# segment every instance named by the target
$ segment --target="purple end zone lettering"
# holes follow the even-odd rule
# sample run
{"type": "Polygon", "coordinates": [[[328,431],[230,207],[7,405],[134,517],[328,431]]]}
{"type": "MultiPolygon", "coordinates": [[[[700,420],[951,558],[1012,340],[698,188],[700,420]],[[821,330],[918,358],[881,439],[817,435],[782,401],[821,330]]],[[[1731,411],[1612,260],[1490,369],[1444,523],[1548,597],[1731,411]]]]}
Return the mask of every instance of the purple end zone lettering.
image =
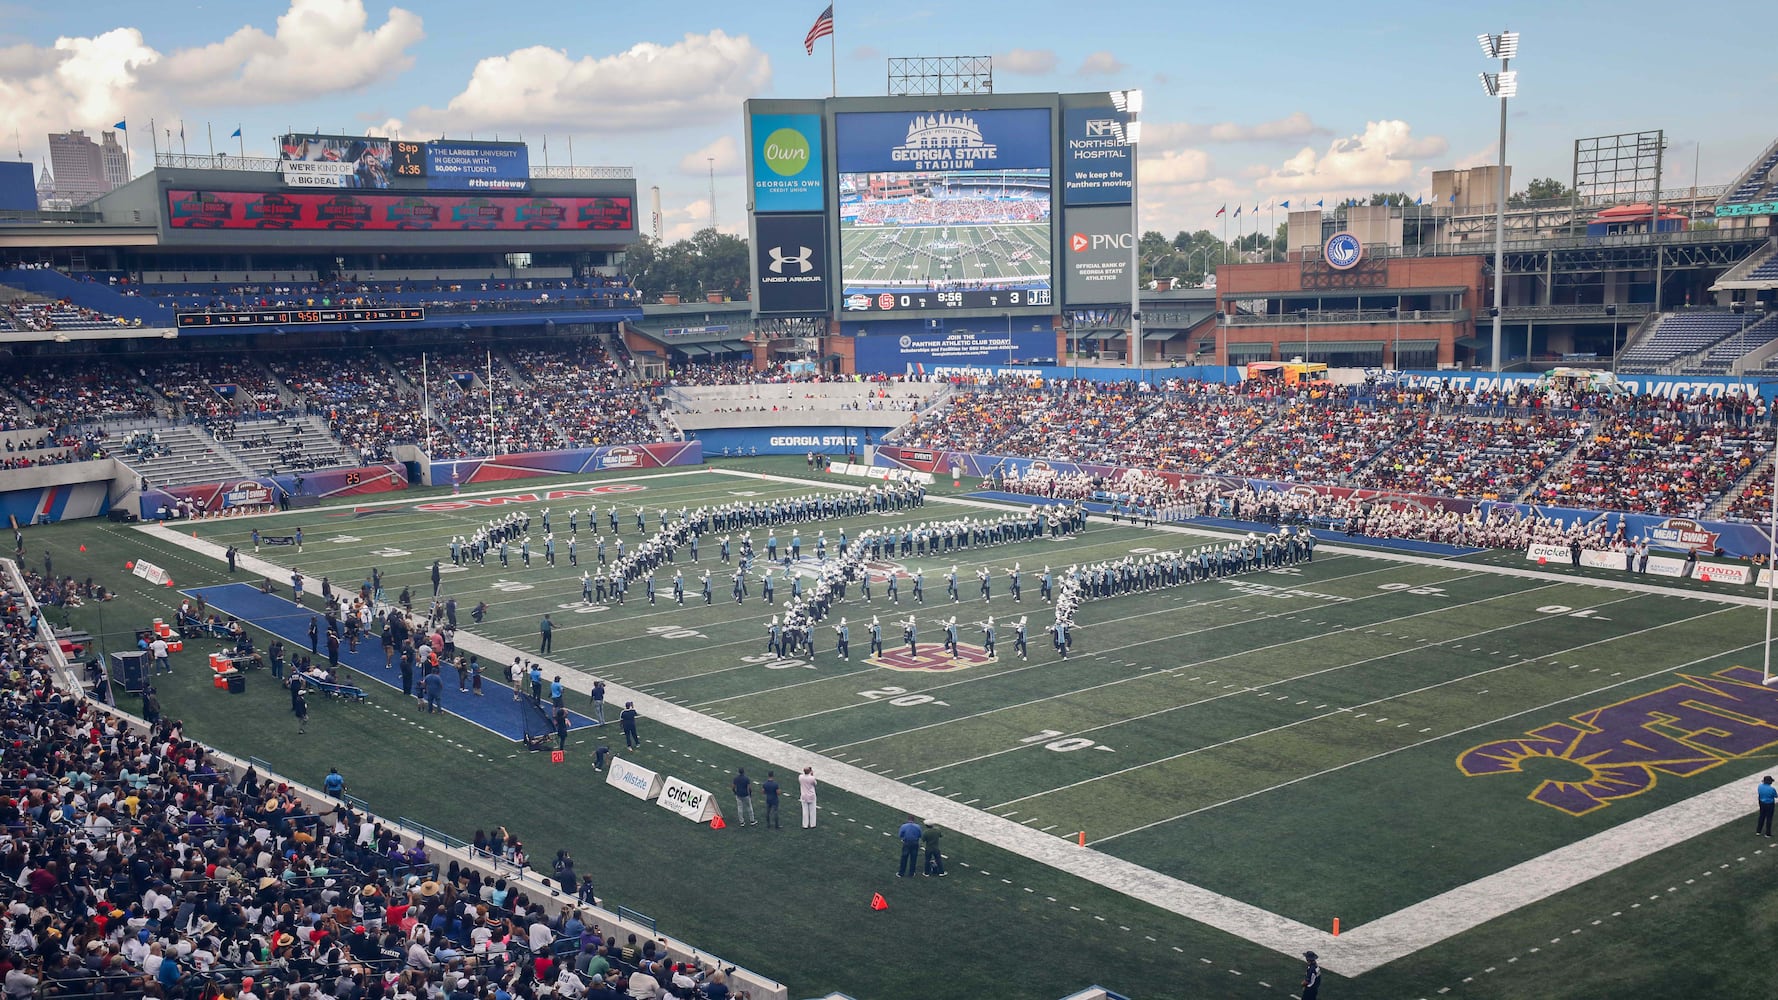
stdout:
{"type": "Polygon", "coordinates": [[[1589,778],[1577,781],[1543,780],[1527,797],[1532,801],[1578,817],[1607,806],[1613,801],[1639,795],[1655,787],[1658,774],[1689,778],[1726,762],[1778,748],[1778,693],[1762,684],[1760,672],[1739,665],[1708,676],[1678,675],[1684,681],[1529,731],[1526,736],[1481,744],[1458,755],[1457,768],[1468,777],[1523,772],[1525,762],[1541,758],[1564,760],[1589,770],[1589,778]]]}

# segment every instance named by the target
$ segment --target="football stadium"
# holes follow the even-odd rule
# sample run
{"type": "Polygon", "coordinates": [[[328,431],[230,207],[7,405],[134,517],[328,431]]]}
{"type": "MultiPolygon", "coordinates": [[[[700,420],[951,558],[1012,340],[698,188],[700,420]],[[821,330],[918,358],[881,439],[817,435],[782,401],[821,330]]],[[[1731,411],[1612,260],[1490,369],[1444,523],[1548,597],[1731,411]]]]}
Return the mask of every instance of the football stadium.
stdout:
{"type": "MultiPolygon", "coordinates": [[[[1509,197],[1505,166],[1435,168],[1424,196],[1274,198],[1275,236],[1199,232],[1188,250],[1137,226],[1140,120],[1172,114],[1133,92],[964,92],[941,66],[935,90],[897,86],[889,94],[735,100],[748,208],[731,273],[673,271],[650,161],[550,164],[547,141],[288,131],[262,155],[189,155],[172,137],[101,185],[0,207],[0,499],[14,543],[0,559],[7,996],[172,1000],[1069,998],[1762,996],[1767,987],[1778,691],[1771,655],[1778,490],[1778,138],[1710,185],[1661,183],[1661,132],[1575,138],[1569,190],[1509,197]],[[1161,273],[1198,256],[1201,282],[1161,273]]],[[[105,172],[112,147],[51,135],[105,172]]],[[[808,33],[810,51],[835,28],[831,7],[808,33]]],[[[713,255],[714,226],[683,242],[713,255]]],[[[56,185],[86,176],[58,158],[56,185]]]]}

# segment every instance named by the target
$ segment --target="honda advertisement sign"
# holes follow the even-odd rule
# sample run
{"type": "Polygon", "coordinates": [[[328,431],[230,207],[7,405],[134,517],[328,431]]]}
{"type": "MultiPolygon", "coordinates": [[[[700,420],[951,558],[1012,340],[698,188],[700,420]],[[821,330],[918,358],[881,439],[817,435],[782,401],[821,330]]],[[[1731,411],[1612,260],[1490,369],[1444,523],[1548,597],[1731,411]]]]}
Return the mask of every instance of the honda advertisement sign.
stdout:
{"type": "Polygon", "coordinates": [[[1135,237],[1132,230],[1132,214],[1128,205],[1069,209],[1065,214],[1063,246],[1065,300],[1069,305],[1129,302],[1132,292],[1130,281],[1135,237]]]}
{"type": "Polygon", "coordinates": [[[754,249],[758,312],[762,314],[824,313],[828,305],[828,268],[825,218],[818,215],[794,216],[763,216],[757,216],[754,249]]]}

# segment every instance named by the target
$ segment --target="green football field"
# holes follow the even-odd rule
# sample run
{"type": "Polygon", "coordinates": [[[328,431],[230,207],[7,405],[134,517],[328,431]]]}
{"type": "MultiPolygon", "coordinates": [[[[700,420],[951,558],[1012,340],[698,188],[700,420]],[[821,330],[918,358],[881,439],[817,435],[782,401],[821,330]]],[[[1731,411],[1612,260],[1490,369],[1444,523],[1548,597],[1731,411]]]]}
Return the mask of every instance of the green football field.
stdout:
{"type": "Polygon", "coordinates": [[[902,285],[923,285],[929,281],[1014,282],[1048,279],[1050,272],[1050,224],[1046,222],[935,226],[861,227],[849,225],[842,226],[842,273],[847,287],[890,287],[902,285]]]}
{"type": "MultiPolygon", "coordinates": [[[[1273,936],[1187,918],[1178,899],[1022,857],[1008,828],[1131,865],[1277,919],[1328,957],[1405,925],[1425,939],[1350,980],[1332,976],[1323,996],[1590,996],[1615,974],[1658,987],[1679,963],[1718,960],[1704,976],[1725,991],[1758,980],[1731,957],[1766,940],[1761,868],[1774,858],[1740,826],[1709,823],[1659,852],[1608,839],[1656,825],[1725,781],[1747,785],[1723,820],[1751,815],[1751,785],[1778,749],[1778,702],[1758,683],[1764,616],[1737,592],[1575,576],[1500,556],[1409,559],[1326,543],[1310,562],[1086,604],[1066,661],[1046,641],[1053,613],[1036,595],[1040,570],[1204,543],[1208,536],[1095,522],[1082,537],[1027,541],[895,562],[924,574],[926,601],[849,598],[853,658],[840,661],[825,627],[815,659],[767,655],[759,585],[737,606],[713,541],[687,567],[687,606],[671,603],[670,571],[657,575],[658,605],[633,588],[625,606],[585,605],[566,555],[567,510],[598,504],[597,530],[581,516],[579,555],[589,565],[613,500],[627,546],[638,541],[633,510],[747,502],[838,487],[703,472],[588,480],[626,492],[528,503],[487,501],[571,484],[528,482],[469,490],[461,500],[416,491],[386,503],[195,525],[198,540],[246,546],[247,531],[305,531],[304,552],[267,548],[261,556],[350,588],[377,566],[391,595],[407,584],[423,603],[434,558],[451,568],[446,541],[505,511],[552,509],[559,563],[477,567],[443,576],[468,630],[531,654],[542,614],[556,622],[552,661],[980,813],[982,836],[950,836],[955,877],[904,886],[893,878],[895,808],[862,795],[824,790],[822,830],[755,830],[707,831],[604,788],[583,753],[603,732],[577,730],[562,766],[454,718],[429,720],[374,688],[369,704],[323,703],[312,735],[297,738],[282,694],[264,682],[231,699],[188,669],[163,686],[163,702],[197,736],[312,782],[337,763],[372,807],[462,836],[500,822],[520,832],[540,857],[569,846],[609,899],[663,919],[663,929],[790,983],[796,996],[837,988],[861,997],[898,995],[906,968],[882,939],[899,935],[953,972],[921,980],[921,995],[1058,997],[1095,981],[1134,996],[1291,995],[1296,965],[1273,936]],[[1566,852],[1630,852],[1557,894],[1511,876],[1566,852]],[[922,657],[868,658],[865,622],[880,616],[891,653],[907,614],[918,619],[922,657]],[[1492,900],[1522,892],[1524,902],[1468,924],[1437,904],[1480,887],[1492,900]],[[979,960],[1004,950],[1045,967],[1012,983],[979,960]],[[956,615],[966,647],[960,661],[936,655],[940,621],[956,615]],[[1030,658],[1013,656],[1011,621],[1029,618],[1030,658]],[[999,658],[981,655],[981,620],[999,623],[999,658]],[[977,599],[976,568],[993,571],[993,601],[977,599]],[[1012,603],[1004,572],[1019,563],[1024,600],[1012,603]],[[468,625],[467,609],[485,599],[492,609],[484,626],[468,625]],[[695,580],[708,567],[716,600],[704,607],[695,580]],[[944,575],[955,564],[963,600],[946,599],[944,575]],[[862,906],[876,890],[892,899],[883,915],[862,906]],[[463,504],[463,510],[415,510],[426,501],[463,504]],[[1347,938],[1323,937],[1338,918],[1347,938]]],[[[168,566],[181,590],[227,577],[215,559],[112,524],[30,529],[56,552],[58,570],[120,581],[123,558],[147,557],[168,566]]],[[[693,777],[720,792],[737,765],[757,776],[775,764],[645,719],[640,763],[693,777]]],[[[815,535],[993,512],[945,499],[938,490],[925,509],[776,529],[782,546],[799,529],[809,556],[815,535]]],[[[164,613],[170,594],[127,587],[121,600],[73,614],[116,646],[129,622],[164,613]]],[[[746,467],[788,473],[801,466],[762,460],[746,467]]]]}

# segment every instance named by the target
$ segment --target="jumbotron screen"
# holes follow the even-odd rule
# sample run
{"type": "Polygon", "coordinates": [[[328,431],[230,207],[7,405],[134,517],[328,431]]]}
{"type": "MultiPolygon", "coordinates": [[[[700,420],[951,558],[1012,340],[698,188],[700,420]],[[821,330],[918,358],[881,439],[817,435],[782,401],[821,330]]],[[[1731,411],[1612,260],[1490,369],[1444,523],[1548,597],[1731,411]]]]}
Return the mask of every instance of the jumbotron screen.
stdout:
{"type": "Polygon", "coordinates": [[[840,213],[841,307],[843,312],[884,312],[1052,305],[1051,202],[1051,115],[1047,108],[960,112],[872,112],[839,114],[835,118],[840,213]]]}

